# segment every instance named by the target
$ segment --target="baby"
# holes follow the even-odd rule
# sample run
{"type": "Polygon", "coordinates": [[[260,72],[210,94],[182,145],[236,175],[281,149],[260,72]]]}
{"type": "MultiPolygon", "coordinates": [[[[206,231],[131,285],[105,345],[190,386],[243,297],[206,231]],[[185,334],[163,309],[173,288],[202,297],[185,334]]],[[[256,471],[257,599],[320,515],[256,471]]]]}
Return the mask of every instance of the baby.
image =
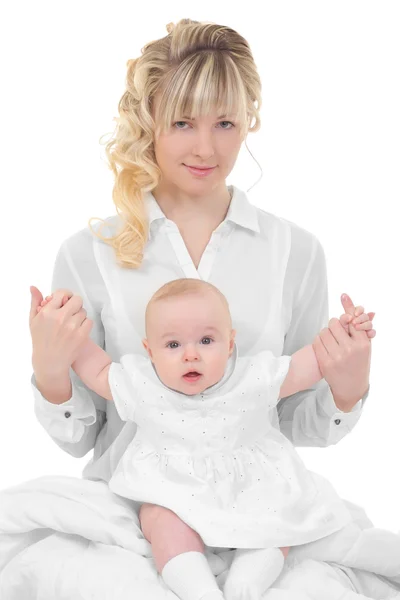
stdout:
{"type": "MultiPolygon", "coordinates": [[[[144,536],[151,544],[156,567],[168,587],[182,600],[233,600],[243,597],[260,598],[281,572],[289,547],[315,541],[343,529],[351,520],[348,510],[329,482],[306,468],[291,442],[272,424],[273,413],[279,399],[310,387],[322,378],[312,345],[308,345],[290,356],[275,357],[269,350],[246,358],[238,355],[228,304],[222,293],[211,284],[198,279],[179,279],[162,286],[149,301],[145,315],[146,337],[143,344],[148,356],[127,354],[117,364],[89,338],[71,367],[88,387],[107,400],[113,401],[122,420],[133,420],[137,425],[137,433],[119,462],[109,483],[111,491],[140,503],[139,518],[144,536]],[[222,595],[205,557],[205,546],[237,549],[222,595]]],[[[48,296],[39,310],[50,300],[48,296]]]]}

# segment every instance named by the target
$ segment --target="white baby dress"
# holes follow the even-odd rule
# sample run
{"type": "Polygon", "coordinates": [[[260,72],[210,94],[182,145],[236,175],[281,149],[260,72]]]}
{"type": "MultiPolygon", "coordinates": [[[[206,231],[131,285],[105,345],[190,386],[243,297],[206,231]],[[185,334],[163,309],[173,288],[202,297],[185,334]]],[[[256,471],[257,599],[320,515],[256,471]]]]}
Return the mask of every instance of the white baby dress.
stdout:
{"type": "Polygon", "coordinates": [[[236,347],[223,378],[200,394],[189,396],[166,387],[158,377],[150,359],[141,355],[124,354],[120,363],[111,363],[109,375],[110,388],[121,420],[133,420],[137,425],[137,433],[121,458],[109,483],[111,491],[141,503],[148,502],[169,508],[198,533],[207,547],[256,548],[290,546],[314,541],[339,530],[351,520],[348,510],[329,482],[321,476],[308,470],[290,441],[272,425],[272,412],[278,401],[279,390],[289,368],[291,356],[276,357],[268,350],[254,356],[238,357],[236,347]]]}

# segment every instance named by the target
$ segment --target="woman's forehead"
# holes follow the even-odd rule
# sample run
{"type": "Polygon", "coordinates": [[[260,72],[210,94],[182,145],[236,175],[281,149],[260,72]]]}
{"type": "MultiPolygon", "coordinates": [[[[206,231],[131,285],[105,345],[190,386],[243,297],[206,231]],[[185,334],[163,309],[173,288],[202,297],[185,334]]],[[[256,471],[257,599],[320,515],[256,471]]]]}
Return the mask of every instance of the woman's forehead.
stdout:
{"type": "MultiPolygon", "coordinates": [[[[219,100],[211,103],[198,101],[190,101],[171,103],[168,111],[173,118],[178,117],[195,121],[201,120],[209,120],[227,118],[237,118],[240,114],[238,103],[233,103],[226,99],[219,100]]],[[[167,116],[167,112],[160,103],[160,99],[157,99],[155,106],[155,111],[157,119],[161,121],[167,116]]]]}

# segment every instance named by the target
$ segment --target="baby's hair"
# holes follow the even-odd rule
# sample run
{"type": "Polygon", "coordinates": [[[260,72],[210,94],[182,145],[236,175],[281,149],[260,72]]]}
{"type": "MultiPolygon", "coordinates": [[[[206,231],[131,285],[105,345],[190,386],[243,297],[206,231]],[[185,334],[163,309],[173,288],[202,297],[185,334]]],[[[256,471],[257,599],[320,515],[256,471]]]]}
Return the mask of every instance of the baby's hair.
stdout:
{"type": "Polygon", "coordinates": [[[154,293],[147,305],[145,317],[147,323],[148,316],[150,307],[155,303],[163,300],[175,297],[187,295],[210,293],[216,294],[222,302],[228,313],[230,322],[231,324],[231,318],[229,306],[227,299],[217,287],[207,281],[191,278],[180,278],[166,283],[154,293]]]}

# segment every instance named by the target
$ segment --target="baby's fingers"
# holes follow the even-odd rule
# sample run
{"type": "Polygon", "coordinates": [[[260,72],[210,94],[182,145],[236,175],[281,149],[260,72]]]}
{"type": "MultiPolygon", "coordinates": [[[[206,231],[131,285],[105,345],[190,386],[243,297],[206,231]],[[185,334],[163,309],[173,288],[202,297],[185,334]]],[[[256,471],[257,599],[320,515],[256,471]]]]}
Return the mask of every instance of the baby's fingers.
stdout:
{"type": "Polygon", "coordinates": [[[42,307],[49,303],[52,298],[52,295],[48,296],[46,296],[46,298],[42,300],[42,302],[40,304],[42,307]]]}
{"type": "Polygon", "coordinates": [[[373,327],[372,321],[368,320],[367,321],[363,321],[365,322],[355,324],[355,328],[359,331],[363,330],[366,331],[371,330],[373,327]]]}
{"type": "Polygon", "coordinates": [[[355,309],[354,314],[356,318],[364,313],[364,307],[362,306],[357,306],[355,309]]]}
{"type": "Polygon", "coordinates": [[[353,325],[359,324],[370,320],[368,314],[364,313],[359,316],[354,318],[353,321],[353,325]]]}

